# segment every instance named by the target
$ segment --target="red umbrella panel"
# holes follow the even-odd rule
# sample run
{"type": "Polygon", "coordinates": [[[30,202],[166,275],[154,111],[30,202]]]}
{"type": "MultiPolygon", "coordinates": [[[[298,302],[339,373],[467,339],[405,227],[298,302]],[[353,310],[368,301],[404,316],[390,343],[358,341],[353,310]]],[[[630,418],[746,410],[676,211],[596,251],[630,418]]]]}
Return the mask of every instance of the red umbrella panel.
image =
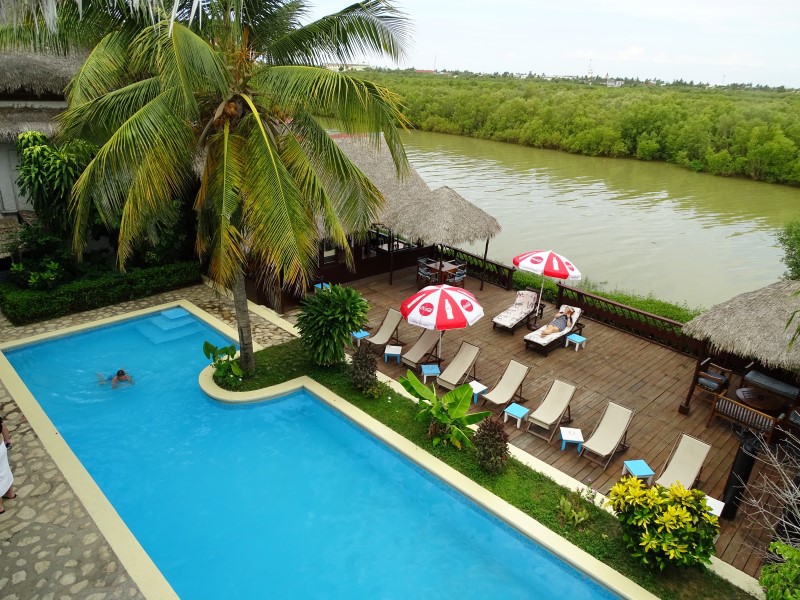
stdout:
{"type": "MultiPolygon", "coordinates": [[[[428,329],[443,331],[462,328],[472,325],[484,315],[483,309],[477,301],[473,294],[461,288],[446,285],[426,286],[401,303],[400,312],[408,323],[428,329]]],[[[441,356],[441,339],[438,348],[441,356]]]]}
{"type": "MultiPolygon", "coordinates": [[[[563,256],[549,250],[536,250],[518,255],[513,258],[513,264],[522,270],[534,273],[538,275],[558,279],[569,281],[579,281],[581,278],[581,273],[573,263],[563,256]]],[[[538,304],[541,300],[541,296],[543,291],[543,280],[536,309],[538,310],[538,304]]]]}

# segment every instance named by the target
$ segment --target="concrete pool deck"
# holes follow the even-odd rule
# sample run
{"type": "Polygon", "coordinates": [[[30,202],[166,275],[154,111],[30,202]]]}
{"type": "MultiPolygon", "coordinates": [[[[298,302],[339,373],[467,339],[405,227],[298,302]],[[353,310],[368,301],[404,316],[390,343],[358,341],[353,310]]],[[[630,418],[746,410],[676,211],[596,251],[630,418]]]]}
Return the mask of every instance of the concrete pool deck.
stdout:
{"type": "MultiPolygon", "coordinates": [[[[7,513],[0,518],[0,557],[13,560],[0,560],[0,598],[89,598],[93,599],[163,597],[137,587],[114,553],[112,547],[94,522],[39,439],[13,402],[7,389],[0,381],[0,411],[8,420],[14,444],[10,454],[20,500],[6,501],[7,513]],[[29,457],[37,457],[37,461],[28,463],[29,457]]],[[[0,320],[0,343],[46,334],[74,326],[94,324],[103,319],[186,299],[229,325],[235,324],[232,302],[218,297],[205,286],[196,286],[145,299],[25,327],[14,327],[0,320]]],[[[279,343],[292,338],[292,326],[262,307],[252,307],[255,342],[263,346],[279,343]]]]}

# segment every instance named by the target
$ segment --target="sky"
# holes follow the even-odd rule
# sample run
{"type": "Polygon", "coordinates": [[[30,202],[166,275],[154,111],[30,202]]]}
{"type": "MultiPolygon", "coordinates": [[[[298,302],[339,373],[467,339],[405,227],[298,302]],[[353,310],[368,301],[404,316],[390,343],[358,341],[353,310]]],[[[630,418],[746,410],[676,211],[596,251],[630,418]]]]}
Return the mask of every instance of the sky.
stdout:
{"type": "MultiPolygon", "coordinates": [[[[374,66],[482,72],[510,72],[586,76],[590,68],[595,76],[694,81],[713,84],[746,83],[800,88],[800,0],[662,0],[655,2],[647,0],[494,0],[487,2],[440,0],[394,0],[394,4],[411,19],[406,58],[399,64],[368,57],[361,61],[374,66]]],[[[309,0],[311,20],[342,9],[356,0],[309,0]]]]}

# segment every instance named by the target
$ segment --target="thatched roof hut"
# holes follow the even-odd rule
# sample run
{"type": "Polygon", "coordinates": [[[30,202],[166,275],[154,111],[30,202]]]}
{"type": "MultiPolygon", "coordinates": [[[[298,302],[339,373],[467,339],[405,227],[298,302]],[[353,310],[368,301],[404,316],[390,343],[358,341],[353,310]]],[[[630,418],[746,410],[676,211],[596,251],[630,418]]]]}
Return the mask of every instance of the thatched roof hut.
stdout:
{"type": "Polygon", "coordinates": [[[383,223],[395,231],[413,240],[421,240],[429,245],[439,243],[454,245],[481,240],[487,240],[500,232],[501,228],[496,219],[464,198],[453,189],[443,186],[423,197],[386,207],[382,217],[383,223]]]}
{"type": "Polygon", "coordinates": [[[789,350],[788,345],[798,323],[797,318],[787,329],[786,324],[793,313],[800,310],[800,296],[793,296],[800,288],[800,282],[783,280],[757,290],[741,294],[723,303],[716,305],[684,325],[683,332],[691,337],[708,342],[713,350],[732,354],[737,356],[754,359],[766,367],[796,372],[800,371],[800,341],[789,350]]]}
{"type": "Polygon", "coordinates": [[[76,55],[65,56],[52,54],[25,52],[2,52],[0,56],[0,94],[9,95],[13,94],[17,95],[21,94],[37,96],[63,96],[64,89],[69,81],[81,67],[85,57],[76,55]]]}

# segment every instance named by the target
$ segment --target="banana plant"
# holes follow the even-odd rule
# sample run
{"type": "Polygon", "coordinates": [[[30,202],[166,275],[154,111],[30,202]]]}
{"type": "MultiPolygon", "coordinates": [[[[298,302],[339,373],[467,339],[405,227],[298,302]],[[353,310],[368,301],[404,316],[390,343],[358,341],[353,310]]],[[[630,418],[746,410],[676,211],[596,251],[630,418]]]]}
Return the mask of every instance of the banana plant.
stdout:
{"type": "Polygon", "coordinates": [[[468,383],[448,392],[439,398],[433,383],[428,386],[423,383],[409,370],[406,376],[399,379],[401,385],[413,396],[418,399],[421,409],[415,418],[419,421],[430,421],[428,435],[433,441],[434,446],[443,443],[450,443],[457,448],[473,447],[469,434],[468,426],[480,422],[493,414],[489,411],[468,413],[473,393],[468,383]]]}

